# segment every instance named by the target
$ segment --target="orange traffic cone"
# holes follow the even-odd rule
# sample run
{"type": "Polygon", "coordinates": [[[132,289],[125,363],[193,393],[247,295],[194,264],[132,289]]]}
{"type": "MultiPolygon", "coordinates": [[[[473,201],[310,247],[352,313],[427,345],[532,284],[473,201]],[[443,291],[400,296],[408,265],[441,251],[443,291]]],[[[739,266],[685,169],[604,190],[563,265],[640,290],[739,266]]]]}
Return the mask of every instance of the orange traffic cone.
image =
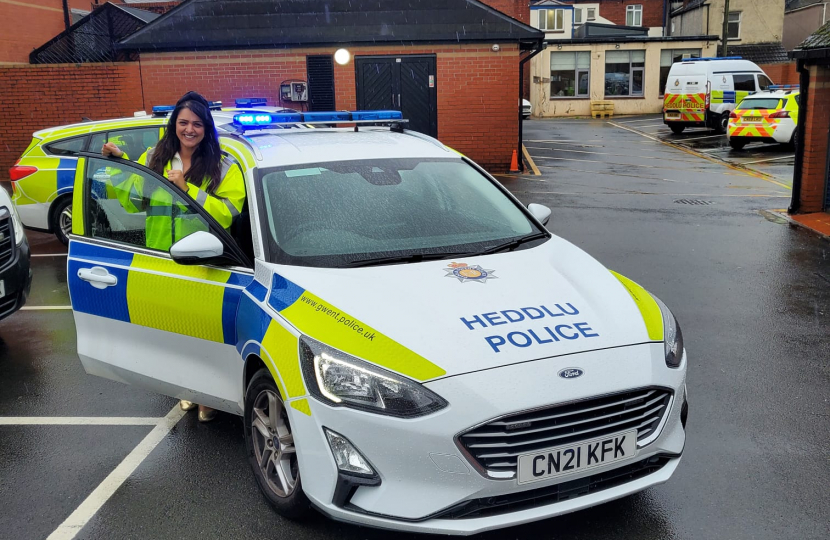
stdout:
{"type": "Polygon", "coordinates": [[[514,149],[512,155],[511,163],[509,172],[514,173],[520,172],[518,162],[518,156],[517,151],[518,150],[514,149]]]}

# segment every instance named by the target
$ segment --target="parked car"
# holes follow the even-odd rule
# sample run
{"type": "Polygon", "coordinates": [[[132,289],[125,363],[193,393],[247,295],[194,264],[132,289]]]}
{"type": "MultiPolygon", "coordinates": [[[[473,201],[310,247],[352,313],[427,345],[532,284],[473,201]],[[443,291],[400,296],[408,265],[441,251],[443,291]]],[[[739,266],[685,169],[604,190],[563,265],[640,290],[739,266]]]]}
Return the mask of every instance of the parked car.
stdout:
{"type": "Polygon", "coordinates": [[[532,104],[526,99],[522,99],[522,118],[524,119],[528,119],[532,114],[532,104]]]}
{"type": "Polygon", "coordinates": [[[21,308],[26,302],[31,287],[32,273],[30,266],[30,254],[29,245],[21,222],[14,206],[5,189],[0,188],[0,320],[8,317],[21,308]]]}
{"type": "Polygon", "coordinates": [[[742,100],[730,115],[727,137],[731,147],[736,150],[742,150],[746,144],[753,142],[789,144],[794,147],[797,143],[797,133],[799,98],[798,84],[785,86],[770,86],[769,91],[754,94],[742,100]]]}

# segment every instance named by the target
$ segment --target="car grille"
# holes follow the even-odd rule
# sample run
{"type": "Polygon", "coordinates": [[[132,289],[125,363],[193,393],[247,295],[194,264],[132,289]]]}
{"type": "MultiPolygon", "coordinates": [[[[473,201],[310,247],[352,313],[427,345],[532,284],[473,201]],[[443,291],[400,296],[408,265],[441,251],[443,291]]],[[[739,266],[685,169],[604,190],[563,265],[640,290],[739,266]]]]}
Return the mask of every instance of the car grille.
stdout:
{"type": "Polygon", "coordinates": [[[498,478],[510,478],[515,477],[519,455],[592,439],[633,429],[638,431],[638,442],[642,444],[658,431],[671,399],[672,393],[666,389],[649,388],[569,403],[531,411],[517,413],[489,422],[459,436],[460,443],[475,462],[491,476],[498,478]]]}
{"type": "Polygon", "coordinates": [[[604,472],[546,487],[515,493],[466,501],[431,517],[439,517],[445,519],[464,519],[485,517],[519,511],[564,501],[619,486],[647,476],[661,470],[671,459],[679,457],[672,455],[657,455],[637,462],[604,472]]]}
{"type": "Polygon", "coordinates": [[[6,213],[5,217],[0,217],[0,268],[4,268],[13,258],[13,249],[15,245],[13,235],[12,224],[10,216],[6,213]]]}

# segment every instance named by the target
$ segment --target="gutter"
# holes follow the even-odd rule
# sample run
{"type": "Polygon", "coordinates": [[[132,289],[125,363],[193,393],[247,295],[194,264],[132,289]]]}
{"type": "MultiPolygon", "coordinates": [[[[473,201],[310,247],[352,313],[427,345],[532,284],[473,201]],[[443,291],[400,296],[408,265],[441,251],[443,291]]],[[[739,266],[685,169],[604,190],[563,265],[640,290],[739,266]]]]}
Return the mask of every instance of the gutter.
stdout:
{"type": "Polygon", "coordinates": [[[522,98],[524,79],[524,68],[526,63],[545,49],[546,45],[541,39],[535,44],[535,48],[524,58],[520,60],[519,73],[519,85],[518,108],[517,106],[519,124],[517,150],[517,155],[519,159],[519,170],[524,172],[523,145],[523,115],[522,98]]]}
{"type": "MultiPolygon", "coordinates": [[[[802,170],[804,154],[804,140],[806,128],[807,109],[809,104],[808,99],[804,99],[799,107],[797,131],[798,144],[796,149],[791,202],[788,210],[788,214],[797,214],[800,208],[800,199],[802,183],[802,170]]],[[[796,69],[800,76],[799,87],[800,94],[807,97],[809,89],[809,70],[805,67],[803,59],[798,59],[796,69]]]]}

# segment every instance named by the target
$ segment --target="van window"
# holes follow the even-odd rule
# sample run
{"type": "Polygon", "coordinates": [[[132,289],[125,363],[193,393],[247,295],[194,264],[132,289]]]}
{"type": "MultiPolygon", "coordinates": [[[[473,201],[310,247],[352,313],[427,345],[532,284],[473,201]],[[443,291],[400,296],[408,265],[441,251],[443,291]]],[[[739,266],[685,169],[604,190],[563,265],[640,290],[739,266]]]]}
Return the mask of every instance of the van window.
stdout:
{"type": "Polygon", "coordinates": [[[763,91],[767,90],[773,83],[766,75],[761,74],[757,75],[759,89],[763,91]]]}
{"type": "Polygon", "coordinates": [[[764,110],[773,109],[771,110],[778,109],[780,106],[781,100],[776,98],[757,98],[753,99],[745,99],[735,108],[738,110],[763,109],[764,110]]]}
{"type": "Polygon", "coordinates": [[[734,88],[735,91],[741,91],[756,92],[755,81],[755,77],[751,74],[733,74],[734,88]]]}

